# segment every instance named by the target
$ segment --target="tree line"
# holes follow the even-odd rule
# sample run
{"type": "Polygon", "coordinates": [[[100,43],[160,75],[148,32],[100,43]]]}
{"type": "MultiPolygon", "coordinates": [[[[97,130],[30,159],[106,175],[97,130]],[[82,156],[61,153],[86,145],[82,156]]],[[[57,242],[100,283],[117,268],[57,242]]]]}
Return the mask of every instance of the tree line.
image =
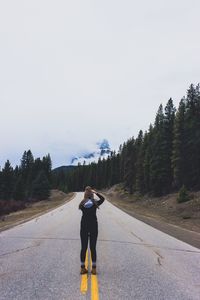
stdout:
{"type": "Polygon", "coordinates": [[[156,115],[154,123],[150,125],[148,130],[144,132],[140,130],[136,138],[132,137],[121,145],[118,152],[113,151],[107,159],[99,159],[97,163],[91,163],[90,165],[80,164],[76,167],[70,167],[68,171],[52,172],[52,162],[49,154],[41,158],[34,158],[31,150],[25,151],[23,154],[20,165],[13,168],[8,159],[0,172],[0,200],[6,201],[13,200],[26,202],[28,201],[45,199],[49,197],[51,188],[57,188],[65,192],[76,191],[81,191],[88,185],[94,186],[99,189],[106,188],[118,183],[123,183],[125,189],[132,193],[137,192],[143,194],[151,194],[157,196],[163,195],[178,190],[183,186],[190,190],[200,190],[200,85],[194,86],[192,83],[187,91],[186,96],[181,99],[177,111],[170,97],[165,107],[160,105],[156,115]]]}
{"type": "Polygon", "coordinates": [[[6,161],[4,166],[0,172],[0,199],[7,201],[12,200],[28,201],[39,200],[48,198],[50,194],[52,165],[51,158],[49,154],[43,157],[42,159],[38,158],[34,158],[31,150],[29,150],[24,152],[21,161],[20,165],[13,168],[9,160],[6,161]]]}
{"type": "Polygon", "coordinates": [[[83,190],[86,185],[96,186],[99,189],[106,188],[118,183],[123,183],[124,187],[130,193],[137,192],[143,194],[149,193],[156,196],[160,196],[178,190],[184,185],[189,190],[200,190],[200,85],[195,86],[191,83],[186,95],[181,99],[177,111],[170,97],[165,107],[161,104],[157,112],[154,123],[150,125],[148,130],[144,132],[140,130],[137,137],[132,137],[119,147],[119,152],[112,152],[110,156],[106,159],[99,159],[98,163],[92,163],[89,165],[80,165],[69,172],[64,172],[54,175],[53,181],[55,186],[59,186],[66,191],[83,190]]]}

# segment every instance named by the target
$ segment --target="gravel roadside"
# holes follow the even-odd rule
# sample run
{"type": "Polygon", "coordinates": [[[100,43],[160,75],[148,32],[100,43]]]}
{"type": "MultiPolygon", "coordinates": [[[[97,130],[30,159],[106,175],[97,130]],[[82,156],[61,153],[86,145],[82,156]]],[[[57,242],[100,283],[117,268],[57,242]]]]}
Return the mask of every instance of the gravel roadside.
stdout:
{"type": "Polygon", "coordinates": [[[195,247],[200,248],[200,233],[196,231],[186,229],[174,224],[171,224],[163,220],[162,216],[157,215],[153,215],[147,216],[146,213],[146,209],[142,214],[142,208],[140,208],[139,214],[133,203],[129,203],[124,200],[120,199],[120,197],[114,196],[110,196],[109,193],[108,193],[104,191],[104,194],[107,200],[117,207],[121,209],[128,214],[141,221],[153,227],[174,237],[195,247]]]}

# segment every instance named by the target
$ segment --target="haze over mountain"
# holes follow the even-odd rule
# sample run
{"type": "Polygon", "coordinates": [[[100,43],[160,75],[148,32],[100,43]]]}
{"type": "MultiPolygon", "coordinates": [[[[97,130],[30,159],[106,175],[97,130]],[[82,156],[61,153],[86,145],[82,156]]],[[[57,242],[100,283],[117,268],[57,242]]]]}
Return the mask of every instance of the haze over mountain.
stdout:
{"type": "Polygon", "coordinates": [[[74,165],[83,164],[85,161],[85,164],[88,164],[92,162],[98,162],[98,159],[101,158],[105,158],[105,159],[110,155],[111,151],[108,140],[107,139],[103,139],[101,142],[97,142],[94,147],[95,148],[90,150],[92,151],[85,152],[78,156],[74,156],[71,161],[71,165],[76,166],[74,165]]]}

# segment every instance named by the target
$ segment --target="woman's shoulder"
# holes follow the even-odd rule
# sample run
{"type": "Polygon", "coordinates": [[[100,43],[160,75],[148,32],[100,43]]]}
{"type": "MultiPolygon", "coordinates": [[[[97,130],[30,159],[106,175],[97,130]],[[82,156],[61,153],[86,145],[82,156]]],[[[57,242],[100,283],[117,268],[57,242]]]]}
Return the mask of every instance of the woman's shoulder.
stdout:
{"type": "Polygon", "coordinates": [[[86,199],[82,199],[80,203],[79,204],[79,209],[82,209],[84,206],[83,207],[85,200],[86,199]]]}

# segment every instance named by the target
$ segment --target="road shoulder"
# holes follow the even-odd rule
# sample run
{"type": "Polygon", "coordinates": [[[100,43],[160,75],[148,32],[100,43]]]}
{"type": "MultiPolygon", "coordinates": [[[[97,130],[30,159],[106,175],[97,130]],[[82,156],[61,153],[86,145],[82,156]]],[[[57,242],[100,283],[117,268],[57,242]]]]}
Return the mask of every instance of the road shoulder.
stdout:
{"type": "Polygon", "coordinates": [[[104,193],[106,197],[106,198],[109,202],[125,212],[131,216],[155,228],[182,241],[200,249],[200,233],[193,231],[188,230],[172,224],[167,223],[163,221],[156,219],[152,217],[142,215],[135,212],[133,210],[127,209],[121,205],[120,201],[115,200],[110,197],[104,193]]]}
{"type": "Polygon", "coordinates": [[[54,192],[53,190],[53,194],[50,198],[50,200],[45,200],[36,202],[32,204],[28,207],[22,210],[20,210],[16,212],[11,213],[0,218],[0,232],[21,224],[31,220],[51,211],[65,204],[70,201],[75,197],[76,193],[72,193],[66,194],[60,191],[54,192]]]}

